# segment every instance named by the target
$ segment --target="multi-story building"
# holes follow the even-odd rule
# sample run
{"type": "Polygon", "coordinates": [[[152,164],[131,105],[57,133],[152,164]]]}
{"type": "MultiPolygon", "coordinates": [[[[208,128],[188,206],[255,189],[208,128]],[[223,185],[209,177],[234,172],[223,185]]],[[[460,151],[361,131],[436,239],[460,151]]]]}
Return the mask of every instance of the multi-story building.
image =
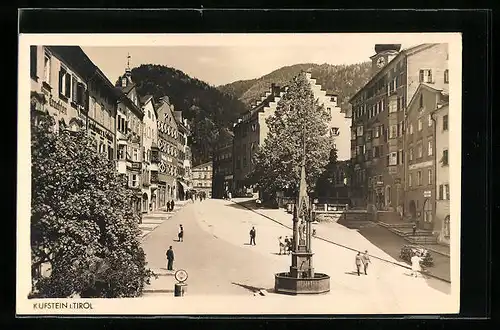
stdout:
{"type": "MultiPolygon", "coordinates": [[[[436,166],[435,157],[435,127],[432,113],[440,104],[447,103],[448,96],[435,89],[430,85],[422,83],[417,89],[410,102],[407,108],[405,126],[406,126],[404,150],[406,151],[405,173],[405,207],[406,213],[412,221],[416,221],[418,225],[424,229],[430,230],[434,230],[434,221],[436,194],[435,185],[436,166]]],[[[393,158],[397,156],[393,155],[389,156],[393,158]]]]}
{"type": "Polygon", "coordinates": [[[406,106],[413,96],[420,83],[430,83],[436,88],[443,88],[447,83],[444,78],[447,73],[448,51],[448,44],[424,44],[400,51],[400,45],[378,45],[374,47],[376,54],[371,57],[373,74],[368,83],[351,98],[350,102],[352,107],[351,148],[351,161],[353,168],[353,175],[350,181],[351,185],[351,198],[354,205],[362,207],[374,206],[378,209],[396,210],[402,215],[404,206],[404,139],[406,106]]]}
{"type": "Polygon", "coordinates": [[[138,212],[146,212],[149,208],[147,204],[143,202],[142,184],[143,154],[142,156],[143,136],[143,123],[144,113],[141,107],[135,84],[132,80],[130,67],[127,67],[124,75],[117,80],[115,89],[120,95],[117,105],[117,118],[116,129],[118,153],[117,154],[117,166],[118,172],[126,176],[128,180],[129,187],[135,191],[133,205],[138,212]]]}
{"type": "Polygon", "coordinates": [[[319,101],[319,104],[324,106],[329,113],[330,117],[330,121],[328,123],[328,133],[333,136],[335,141],[333,146],[337,151],[337,159],[340,161],[345,161],[350,159],[350,135],[351,119],[349,115],[345,110],[340,108],[338,104],[338,97],[337,93],[324,90],[320,83],[313,77],[310,72],[306,72],[306,77],[309,82],[315,98],[319,101]]]}
{"type": "MultiPolygon", "coordinates": [[[[57,130],[61,128],[68,128],[75,131],[86,128],[87,120],[86,116],[88,109],[88,81],[95,73],[97,69],[80,48],[74,47],[30,46],[31,104],[33,110],[46,112],[54,118],[57,130]]],[[[37,112],[33,111],[32,115],[36,116],[37,112]]]]}
{"type": "Polygon", "coordinates": [[[193,184],[193,188],[197,193],[204,192],[207,198],[211,198],[212,186],[212,176],[213,166],[212,161],[195,166],[193,166],[192,171],[193,178],[192,179],[193,184]]]}
{"type": "Polygon", "coordinates": [[[158,207],[164,207],[168,201],[177,199],[177,189],[178,155],[179,151],[178,144],[179,133],[177,124],[174,113],[174,107],[170,102],[168,97],[165,96],[160,99],[160,103],[156,106],[157,114],[158,147],[160,152],[159,157],[157,182],[158,188],[157,203],[158,207]]]}
{"type": "Polygon", "coordinates": [[[225,194],[233,189],[233,144],[234,134],[228,130],[223,130],[219,136],[219,142],[214,153],[213,166],[214,173],[212,187],[212,194],[213,198],[224,198],[225,194]]]}
{"type": "Polygon", "coordinates": [[[246,181],[248,175],[252,172],[253,168],[252,159],[254,154],[264,142],[269,130],[266,124],[266,119],[275,113],[278,102],[285,93],[285,88],[272,84],[270,90],[262,96],[260,102],[256,102],[248,112],[244,114],[242,118],[238,119],[238,123],[233,128],[234,139],[233,142],[233,169],[234,185],[233,189],[236,195],[242,192],[250,186],[246,181]]]}
{"type": "Polygon", "coordinates": [[[448,153],[450,141],[449,140],[449,123],[448,119],[449,107],[449,103],[447,103],[443,97],[443,102],[437,104],[436,108],[433,113],[434,123],[435,149],[435,153],[436,175],[435,185],[436,193],[436,209],[434,221],[434,231],[438,233],[438,242],[450,245],[450,186],[449,163],[449,157],[448,153]]]}
{"type": "Polygon", "coordinates": [[[190,130],[190,126],[187,120],[183,118],[182,111],[175,111],[174,113],[178,131],[177,146],[178,150],[177,157],[177,192],[176,196],[178,200],[183,200],[187,199],[187,193],[190,189],[191,184],[191,152],[188,145],[188,139],[191,133],[190,130]]]}
{"type": "MultiPolygon", "coordinates": [[[[154,98],[150,95],[146,95],[140,99],[142,110],[144,114],[142,124],[143,124],[142,145],[142,210],[146,213],[157,209],[156,201],[153,197],[157,188],[156,183],[152,183],[151,178],[151,172],[153,168],[152,163],[152,149],[154,145],[157,145],[157,120],[156,111],[154,107],[154,98]]],[[[154,169],[157,170],[156,166],[154,169]]]]}

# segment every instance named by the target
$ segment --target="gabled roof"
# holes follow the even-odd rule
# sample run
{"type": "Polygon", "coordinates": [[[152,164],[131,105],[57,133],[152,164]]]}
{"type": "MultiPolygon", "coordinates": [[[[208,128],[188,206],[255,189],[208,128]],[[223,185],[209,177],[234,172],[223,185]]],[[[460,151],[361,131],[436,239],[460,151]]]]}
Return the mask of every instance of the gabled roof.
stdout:
{"type": "Polygon", "coordinates": [[[449,94],[443,91],[443,89],[439,89],[432,85],[427,83],[420,83],[412,97],[408,105],[407,109],[410,110],[411,109],[414,102],[416,102],[417,96],[420,95],[421,91],[424,89],[428,90],[435,93],[440,93],[446,100],[449,94]]]}
{"type": "Polygon", "coordinates": [[[371,85],[373,81],[377,80],[381,75],[387,72],[386,68],[387,68],[389,64],[398,60],[404,56],[410,56],[440,44],[438,43],[425,43],[405,49],[401,50],[390,62],[375,74],[366,84],[349,99],[350,104],[367,86],[371,85]]]}
{"type": "Polygon", "coordinates": [[[140,98],[140,100],[141,104],[144,105],[148,103],[153,97],[152,95],[146,95],[140,98]]]}

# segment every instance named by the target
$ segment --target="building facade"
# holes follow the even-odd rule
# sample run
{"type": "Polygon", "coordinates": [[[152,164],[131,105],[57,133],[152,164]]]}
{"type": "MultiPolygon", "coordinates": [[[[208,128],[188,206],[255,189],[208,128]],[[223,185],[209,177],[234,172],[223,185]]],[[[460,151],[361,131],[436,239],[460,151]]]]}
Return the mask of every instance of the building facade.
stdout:
{"type": "Polygon", "coordinates": [[[70,54],[59,47],[41,46],[30,46],[30,55],[31,99],[32,114],[36,116],[37,111],[46,112],[54,118],[56,131],[60,128],[68,128],[74,131],[86,128],[87,122],[88,100],[88,81],[94,73],[96,68],[90,61],[79,47],[74,47],[75,49],[70,54]],[[86,63],[86,66],[80,65],[74,65],[75,62],[86,63]]]}
{"type": "Polygon", "coordinates": [[[159,156],[160,156],[158,167],[158,186],[157,203],[158,207],[164,207],[168,201],[177,200],[177,186],[178,164],[178,152],[179,154],[178,143],[179,133],[177,124],[174,113],[174,107],[170,102],[168,97],[165,96],[160,99],[160,103],[156,105],[157,111],[157,123],[159,156]]]}
{"type": "Polygon", "coordinates": [[[447,95],[427,84],[422,83],[417,89],[408,106],[406,113],[406,123],[405,142],[404,149],[406,150],[405,175],[405,214],[420,227],[427,230],[434,230],[435,226],[436,183],[435,140],[435,127],[432,115],[438,105],[447,102],[447,95]]]}
{"type": "Polygon", "coordinates": [[[204,192],[207,198],[212,198],[212,177],[213,165],[211,161],[193,167],[192,170],[193,179],[192,180],[193,184],[193,188],[197,193],[204,192]]]}
{"type": "Polygon", "coordinates": [[[177,194],[176,196],[178,200],[185,200],[189,197],[187,193],[191,188],[192,183],[191,180],[191,158],[192,156],[191,151],[188,145],[188,139],[191,134],[190,126],[187,120],[183,118],[182,111],[175,111],[174,114],[178,130],[177,147],[178,151],[177,156],[177,194]]]}
{"type": "Polygon", "coordinates": [[[438,242],[450,245],[450,185],[449,162],[449,119],[449,104],[444,103],[438,104],[437,108],[433,113],[435,133],[435,154],[436,174],[435,189],[437,193],[436,198],[436,209],[434,223],[434,231],[438,232],[438,242]]]}
{"type": "Polygon", "coordinates": [[[212,198],[224,198],[228,192],[233,190],[233,143],[234,137],[233,133],[227,130],[222,131],[214,154],[213,165],[214,170],[212,188],[212,198]]]}
{"type": "Polygon", "coordinates": [[[400,45],[375,45],[376,54],[371,57],[373,74],[368,83],[351,98],[350,102],[352,107],[351,146],[351,161],[353,168],[351,182],[351,198],[354,205],[360,207],[373,207],[384,210],[404,212],[404,185],[405,173],[404,160],[405,117],[407,105],[415,93],[420,83],[430,83],[436,88],[444,88],[448,82],[444,77],[447,73],[448,51],[448,44],[424,44],[400,51],[400,45]]]}
{"type": "Polygon", "coordinates": [[[144,114],[142,124],[143,124],[142,145],[142,209],[143,213],[148,213],[157,209],[156,200],[154,196],[156,196],[157,185],[152,183],[151,179],[152,163],[152,150],[153,146],[157,145],[157,118],[156,111],[154,107],[154,100],[152,96],[148,95],[140,99],[143,113],[144,114]]]}
{"type": "Polygon", "coordinates": [[[117,120],[116,124],[117,146],[118,150],[117,157],[117,171],[127,177],[129,188],[134,190],[133,206],[139,212],[147,212],[148,208],[143,202],[142,183],[143,157],[142,153],[143,141],[143,123],[144,113],[141,107],[134,82],[132,81],[130,68],[127,67],[125,74],[116,81],[116,91],[121,94],[117,104],[117,120]]]}

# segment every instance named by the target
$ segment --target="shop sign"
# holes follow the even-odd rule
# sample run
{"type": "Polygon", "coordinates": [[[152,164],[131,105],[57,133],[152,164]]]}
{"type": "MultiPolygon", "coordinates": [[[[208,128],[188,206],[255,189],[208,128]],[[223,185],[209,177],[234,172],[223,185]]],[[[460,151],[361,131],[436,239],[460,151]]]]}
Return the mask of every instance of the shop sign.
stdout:
{"type": "Polygon", "coordinates": [[[109,132],[102,129],[97,126],[95,122],[91,121],[89,123],[89,128],[97,133],[101,136],[107,138],[108,140],[113,141],[113,135],[109,132]]]}
{"type": "Polygon", "coordinates": [[[63,104],[61,100],[57,101],[51,97],[50,97],[49,101],[49,105],[60,113],[67,115],[67,109],[63,104]]]}

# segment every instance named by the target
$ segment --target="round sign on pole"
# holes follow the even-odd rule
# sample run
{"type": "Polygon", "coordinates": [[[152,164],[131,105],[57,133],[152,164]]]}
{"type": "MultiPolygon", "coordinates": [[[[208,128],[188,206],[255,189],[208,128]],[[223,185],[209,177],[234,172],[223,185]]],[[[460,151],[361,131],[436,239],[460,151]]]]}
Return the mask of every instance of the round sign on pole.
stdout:
{"type": "Polygon", "coordinates": [[[188,277],[188,275],[186,271],[181,269],[176,271],[174,276],[177,281],[182,283],[186,281],[188,277]]]}

